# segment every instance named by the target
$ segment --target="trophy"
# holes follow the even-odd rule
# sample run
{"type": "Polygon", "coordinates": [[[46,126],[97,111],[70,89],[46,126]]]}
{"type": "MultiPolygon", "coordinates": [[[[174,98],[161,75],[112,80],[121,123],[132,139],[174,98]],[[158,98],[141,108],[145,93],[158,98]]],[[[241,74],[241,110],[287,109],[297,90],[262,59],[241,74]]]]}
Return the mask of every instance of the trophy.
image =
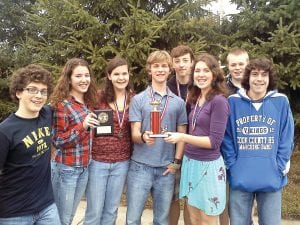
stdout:
{"type": "Polygon", "coordinates": [[[167,132],[166,128],[162,130],[161,125],[161,112],[159,108],[161,102],[157,100],[154,100],[150,102],[150,104],[152,107],[150,114],[150,127],[152,134],[149,135],[149,137],[167,137],[166,130],[167,132]]]}
{"type": "Polygon", "coordinates": [[[97,118],[100,124],[95,128],[95,132],[94,136],[108,136],[113,135],[113,127],[114,129],[113,122],[113,111],[110,109],[106,109],[102,110],[94,110],[94,112],[97,116],[97,118]]]}

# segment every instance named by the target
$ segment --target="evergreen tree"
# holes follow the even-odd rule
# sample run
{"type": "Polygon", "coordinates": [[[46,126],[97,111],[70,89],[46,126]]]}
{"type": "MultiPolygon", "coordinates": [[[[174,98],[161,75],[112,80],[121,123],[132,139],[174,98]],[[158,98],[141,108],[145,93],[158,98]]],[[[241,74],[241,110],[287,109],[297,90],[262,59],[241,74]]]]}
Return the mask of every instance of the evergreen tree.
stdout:
{"type": "Polygon", "coordinates": [[[30,51],[34,57],[34,61],[42,62],[53,70],[58,71],[60,66],[70,57],[84,57],[90,62],[100,81],[103,76],[102,72],[107,60],[111,58],[116,54],[120,54],[129,60],[133,67],[133,81],[135,86],[139,88],[143,88],[147,82],[147,75],[144,69],[146,59],[150,51],[157,48],[170,50],[179,43],[188,43],[198,52],[206,46],[201,24],[205,24],[208,31],[211,26],[203,19],[198,22],[195,16],[198,12],[198,18],[204,15],[206,11],[198,5],[208,1],[190,1],[190,4],[185,1],[117,1],[107,0],[99,2],[95,1],[80,0],[38,0],[35,5],[33,13],[28,14],[27,21],[29,22],[30,32],[24,46],[25,51],[30,51]],[[198,25],[193,28],[193,24],[198,25]]]}
{"type": "Polygon", "coordinates": [[[247,49],[252,57],[259,56],[265,56],[272,59],[277,69],[279,78],[279,89],[287,94],[290,100],[293,110],[298,130],[300,126],[300,102],[297,100],[300,93],[300,49],[299,45],[300,41],[300,35],[299,31],[300,25],[300,1],[296,0],[261,0],[257,1],[251,0],[233,0],[232,2],[236,3],[241,11],[240,13],[231,17],[232,23],[225,24],[223,29],[232,34],[229,45],[234,46],[241,46],[247,49]]]}

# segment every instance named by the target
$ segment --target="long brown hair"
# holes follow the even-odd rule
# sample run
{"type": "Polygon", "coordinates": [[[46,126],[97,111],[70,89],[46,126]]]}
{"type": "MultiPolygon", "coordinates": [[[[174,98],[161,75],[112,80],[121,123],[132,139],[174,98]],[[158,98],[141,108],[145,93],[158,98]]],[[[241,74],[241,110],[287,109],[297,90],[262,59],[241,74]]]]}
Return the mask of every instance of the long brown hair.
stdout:
{"type": "Polygon", "coordinates": [[[96,98],[97,94],[97,89],[93,73],[88,63],[88,62],[83,59],[79,58],[73,58],[69,60],[68,60],[65,65],[58,80],[57,84],[54,89],[54,91],[51,97],[50,102],[52,106],[56,107],[58,103],[62,102],[70,96],[71,84],[71,76],[74,70],[77,66],[86,66],[89,71],[91,77],[91,81],[89,87],[87,91],[84,95],[84,103],[90,106],[94,106],[96,104],[97,100],[96,98]]]}
{"type": "MultiPolygon", "coordinates": [[[[228,96],[228,92],[226,87],[224,73],[220,66],[220,65],[217,60],[214,56],[206,53],[205,53],[195,58],[195,60],[193,72],[196,64],[201,61],[205,63],[212,73],[213,77],[212,85],[212,89],[209,91],[205,97],[207,101],[211,100],[215,95],[220,94],[224,95],[226,97],[228,96]]],[[[192,84],[189,88],[189,97],[188,101],[191,103],[195,104],[198,98],[201,94],[201,89],[198,87],[192,84]]],[[[194,72],[193,73],[192,76],[192,80],[194,80],[194,72]]]]}
{"type": "MultiPolygon", "coordinates": [[[[112,71],[116,68],[120,66],[127,65],[128,69],[128,73],[130,68],[129,64],[126,59],[123,58],[119,56],[115,56],[114,58],[109,61],[105,69],[105,72],[106,76],[104,88],[100,95],[100,101],[102,102],[104,101],[108,103],[114,102],[116,99],[114,88],[111,80],[108,79],[108,76],[111,75],[112,71]]],[[[127,93],[129,97],[127,99],[127,103],[129,103],[131,96],[132,92],[132,88],[129,79],[129,82],[126,88],[125,88],[127,93]]]]}

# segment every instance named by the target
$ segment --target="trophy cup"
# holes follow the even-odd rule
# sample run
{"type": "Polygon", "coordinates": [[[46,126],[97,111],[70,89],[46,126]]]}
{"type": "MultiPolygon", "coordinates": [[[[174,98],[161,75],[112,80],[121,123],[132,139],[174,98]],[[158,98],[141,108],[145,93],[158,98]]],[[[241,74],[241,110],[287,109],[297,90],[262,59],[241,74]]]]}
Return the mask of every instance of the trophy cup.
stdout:
{"type": "Polygon", "coordinates": [[[154,100],[150,102],[150,104],[152,107],[150,114],[150,127],[152,134],[149,135],[149,137],[155,137],[153,138],[161,137],[165,137],[169,136],[165,133],[166,131],[166,129],[162,130],[165,132],[162,132],[161,125],[161,112],[159,108],[161,102],[157,100],[154,100]]]}

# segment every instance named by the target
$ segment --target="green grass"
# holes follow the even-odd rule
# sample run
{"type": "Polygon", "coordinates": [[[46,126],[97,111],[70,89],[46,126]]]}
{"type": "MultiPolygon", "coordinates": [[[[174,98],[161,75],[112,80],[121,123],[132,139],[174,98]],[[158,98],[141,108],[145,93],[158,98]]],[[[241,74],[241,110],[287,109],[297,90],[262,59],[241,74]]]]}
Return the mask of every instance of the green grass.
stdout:
{"type": "Polygon", "coordinates": [[[288,176],[289,179],[288,184],[283,190],[282,214],[283,218],[291,219],[292,218],[296,219],[300,219],[300,149],[298,148],[299,149],[295,150],[292,156],[291,163],[291,168],[289,173],[288,176]]]}

